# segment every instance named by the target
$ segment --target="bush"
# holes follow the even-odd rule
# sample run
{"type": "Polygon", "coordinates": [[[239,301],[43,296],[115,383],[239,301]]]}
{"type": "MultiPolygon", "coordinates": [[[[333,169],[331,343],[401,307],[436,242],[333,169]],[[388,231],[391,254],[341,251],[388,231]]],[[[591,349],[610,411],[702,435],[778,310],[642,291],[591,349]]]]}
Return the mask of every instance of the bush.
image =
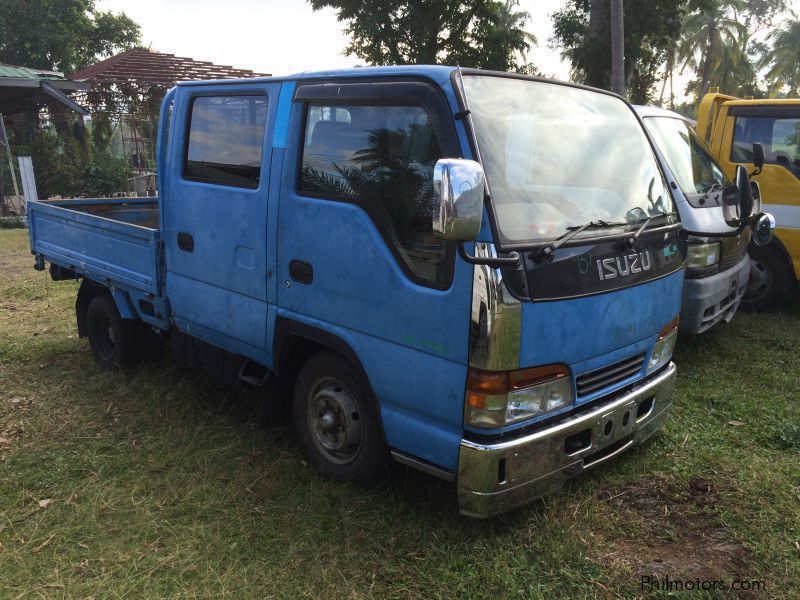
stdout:
{"type": "MultiPolygon", "coordinates": [[[[106,144],[101,148],[92,143],[91,136],[88,141],[88,156],[81,142],[72,134],[72,128],[65,128],[59,133],[53,128],[42,128],[36,130],[32,140],[28,144],[11,142],[15,156],[31,156],[33,164],[38,196],[43,199],[54,196],[71,197],[94,196],[107,196],[128,190],[128,162],[123,158],[112,156],[106,144]]],[[[10,183],[6,177],[6,193],[14,193],[9,189],[10,183]]]]}

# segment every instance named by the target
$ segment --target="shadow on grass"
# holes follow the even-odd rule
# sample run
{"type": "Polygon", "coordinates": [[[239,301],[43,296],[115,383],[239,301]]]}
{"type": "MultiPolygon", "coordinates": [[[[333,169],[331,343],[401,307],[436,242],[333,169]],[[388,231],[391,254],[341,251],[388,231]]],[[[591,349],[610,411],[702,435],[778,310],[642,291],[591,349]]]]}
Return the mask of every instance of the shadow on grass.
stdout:
{"type": "MultiPolygon", "coordinates": [[[[151,438],[149,445],[157,447],[174,445],[177,438],[204,435],[213,438],[224,434],[226,442],[253,448],[254,459],[242,469],[241,476],[252,476],[259,466],[277,462],[285,463],[279,474],[284,478],[283,485],[290,487],[298,482],[319,487],[320,497],[311,500],[318,506],[325,506],[324,495],[328,495],[329,507],[364,497],[385,516],[394,515],[390,520],[412,520],[427,531],[418,541],[425,546],[431,535],[451,538],[466,535],[473,539],[483,536],[496,536],[541,516],[542,504],[535,502],[529,506],[486,521],[463,517],[457,511],[456,485],[387,460],[387,478],[373,487],[364,487],[336,482],[317,472],[307,462],[294,430],[291,409],[291,397],[286,385],[278,381],[256,388],[232,390],[206,375],[178,364],[168,355],[159,361],[116,372],[102,371],[94,365],[87,347],[84,356],[68,347],[50,347],[50,353],[43,351],[35,359],[63,369],[65,363],[79,361],[86,380],[82,413],[88,421],[105,415],[111,402],[129,403],[132,398],[135,405],[116,408],[121,425],[151,438]],[[118,388],[124,397],[117,400],[111,398],[118,388]],[[160,390],[172,390],[169,395],[162,394],[160,390]]],[[[230,472],[223,477],[235,480],[237,473],[230,472]]],[[[374,523],[366,526],[365,530],[375,532],[374,523]]],[[[210,452],[217,442],[208,442],[210,452]]],[[[260,501],[256,493],[251,500],[260,501]]]]}

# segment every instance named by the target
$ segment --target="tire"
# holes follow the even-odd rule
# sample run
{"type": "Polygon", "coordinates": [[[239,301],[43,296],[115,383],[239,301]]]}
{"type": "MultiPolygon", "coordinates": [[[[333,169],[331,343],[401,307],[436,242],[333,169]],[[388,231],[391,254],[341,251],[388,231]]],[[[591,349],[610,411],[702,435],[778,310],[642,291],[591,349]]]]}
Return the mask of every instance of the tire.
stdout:
{"type": "Polygon", "coordinates": [[[97,363],[101,368],[108,370],[139,363],[144,357],[144,329],[141,321],[130,319],[121,319],[113,298],[109,295],[101,295],[93,298],[89,305],[87,313],[87,335],[92,353],[97,363]]]}
{"type": "Polygon", "coordinates": [[[750,275],[747,289],[742,302],[743,306],[752,311],[771,311],[779,309],[786,301],[795,280],[792,270],[783,252],[773,244],[765,246],[759,246],[751,245],[749,249],[750,261],[750,275]]]}
{"type": "Polygon", "coordinates": [[[333,352],[324,351],[314,355],[303,365],[296,379],[293,398],[294,423],[301,443],[311,462],[322,472],[338,480],[364,485],[373,484],[387,476],[386,452],[373,403],[368,390],[357,370],[347,361],[333,352]]]}

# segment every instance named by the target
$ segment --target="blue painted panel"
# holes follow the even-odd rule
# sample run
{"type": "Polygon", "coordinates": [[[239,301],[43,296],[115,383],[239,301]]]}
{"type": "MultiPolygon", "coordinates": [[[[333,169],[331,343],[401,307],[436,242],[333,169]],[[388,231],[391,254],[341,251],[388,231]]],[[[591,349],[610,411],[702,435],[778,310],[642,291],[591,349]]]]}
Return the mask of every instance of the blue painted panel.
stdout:
{"type": "Polygon", "coordinates": [[[681,271],[648,283],[612,292],[574,299],[549,302],[523,303],[523,329],[520,353],[520,367],[533,366],[551,363],[575,364],[637,343],[650,338],[680,312],[680,303],[684,273],[681,271]]]}
{"type": "Polygon", "coordinates": [[[170,272],[170,301],[172,305],[182,307],[180,318],[200,325],[257,348],[263,348],[266,338],[267,302],[234,293],[228,289],[207,284],[202,286],[202,295],[198,295],[198,286],[196,280],[170,272]]]}
{"type": "Polygon", "coordinates": [[[295,87],[295,82],[286,82],[281,85],[274,130],[273,141],[273,148],[277,148],[282,149],[286,147],[288,128],[291,111],[292,99],[295,87]]]}

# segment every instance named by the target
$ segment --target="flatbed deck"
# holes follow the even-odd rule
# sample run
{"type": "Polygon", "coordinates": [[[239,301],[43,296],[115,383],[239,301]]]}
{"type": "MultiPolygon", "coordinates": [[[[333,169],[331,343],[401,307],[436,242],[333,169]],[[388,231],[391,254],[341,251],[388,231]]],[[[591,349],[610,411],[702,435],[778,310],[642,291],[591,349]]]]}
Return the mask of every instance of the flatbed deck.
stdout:
{"type": "Polygon", "coordinates": [[[156,295],[161,293],[158,257],[160,236],[157,198],[142,198],[49,200],[29,202],[28,213],[32,252],[50,262],[102,283],[127,287],[156,295]]]}

